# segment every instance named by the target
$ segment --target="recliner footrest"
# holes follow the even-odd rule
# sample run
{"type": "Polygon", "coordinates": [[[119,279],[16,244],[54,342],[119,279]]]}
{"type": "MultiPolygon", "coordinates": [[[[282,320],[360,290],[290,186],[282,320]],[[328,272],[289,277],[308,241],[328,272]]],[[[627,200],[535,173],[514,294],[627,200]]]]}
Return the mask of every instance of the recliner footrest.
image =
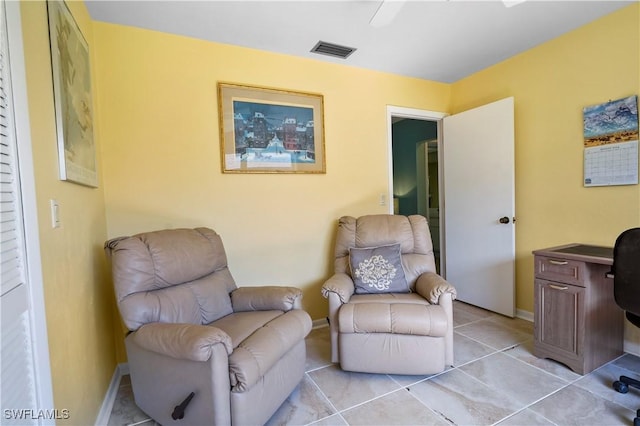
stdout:
{"type": "Polygon", "coordinates": [[[339,313],[339,333],[384,333],[418,335],[437,337],[445,336],[447,329],[447,317],[443,308],[438,305],[410,304],[405,303],[359,303],[355,304],[346,304],[341,307],[339,313]]]}

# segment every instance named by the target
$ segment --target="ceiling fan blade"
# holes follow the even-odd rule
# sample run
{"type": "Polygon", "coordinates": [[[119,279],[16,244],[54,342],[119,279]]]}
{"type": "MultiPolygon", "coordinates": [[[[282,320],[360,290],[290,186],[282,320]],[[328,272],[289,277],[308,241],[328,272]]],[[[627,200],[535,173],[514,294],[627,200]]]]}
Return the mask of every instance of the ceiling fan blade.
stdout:
{"type": "Polygon", "coordinates": [[[383,0],[369,22],[370,25],[377,28],[382,27],[388,25],[392,21],[403,6],[406,0],[383,0]]]}

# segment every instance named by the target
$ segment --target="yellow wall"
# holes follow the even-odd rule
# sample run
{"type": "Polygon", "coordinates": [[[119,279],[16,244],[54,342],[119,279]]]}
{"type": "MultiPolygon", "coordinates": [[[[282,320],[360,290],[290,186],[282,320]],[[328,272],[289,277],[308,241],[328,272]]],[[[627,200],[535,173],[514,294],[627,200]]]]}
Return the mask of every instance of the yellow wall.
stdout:
{"type": "Polygon", "coordinates": [[[321,285],[331,272],[332,239],[339,216],[388,212],[388,206],[379,206],[379,196],[388,192],[388,158],[386,108],[388,104],[433,110],[446,110],[449,97],[448,85],[249,49],[219,44],[112,24],[95,23],[94,38],[97,48],[97,75],[109,237],[171,227],[209,226],[220,233],[223,238],[231,270],[239,286],[256,285],[293,285],[304,289],[304,306],[315,320],[326,317],[327,305],[320,293],[321,285]],[[326,175],[222,174],[221,169],[216,84],[225,81],[324,94],[325,118],[326,175]]]}
{"type": "Polygon", "coordinates": [[[517,308],[533,312],[533,261],[531,250],[572,242],[612,245],[620,231],[640,225],[640,190],[639,185],[583,188],[583,162],[582,107],[640,93],[640,48],[639,5],[635,4],[453,84],[452,89],[452,113],[458,112],[509,96],[515,97],[515,138],[516,196],[517,308]]]}
{"type": "MultiPolygon", "coordinates": [[[[104,196],[104,183],[101,178],[99,188],[94,189],[58,180],[56,136],[46,3],[39,2],[22,2],[21,6],[27,85],[35,176],[45,304],[55,408],[69,410],[70,420],[59,420],[60,424],[93,424],[116,366],[115,357],[113,323],[113,292],[106,278],[104,257],[102,246],[106,238],[106,222],[104,196]],[[50,227],[49,202],[53,198],[60,202],[62,228],[54,229],[50,227]]],[[[92,24],[83,3],[70,1],[69,6],[90,46],[92,46],[92,24]]],[[[99,126],[97,122],[96,141],[100,145],[99,126]]]]}

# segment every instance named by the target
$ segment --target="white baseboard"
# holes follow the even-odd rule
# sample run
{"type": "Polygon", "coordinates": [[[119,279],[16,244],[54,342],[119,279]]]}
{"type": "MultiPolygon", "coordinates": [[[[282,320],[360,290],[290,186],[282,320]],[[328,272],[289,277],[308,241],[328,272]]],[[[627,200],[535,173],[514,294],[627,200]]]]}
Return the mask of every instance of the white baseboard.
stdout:
{"type": "Polygon", "coordinates": [[[312,329],[320,328],[328,326],[328,320],[325,318],[321,319],[317,319],[312,321],[312,329]]]}
{"type": "Polygon", "coordinates": [[[534,320],[534,314],[531,312],[518,309],[517,308],[516,313],[516,317],[531,322],[535,321],[534,320]]]}
{"type": "Polygon", "coordinates": [[[129,367],[127,363],[117,365],[114,372],[108,389],[97,417],[95,423],[96,426],[102,426],[107,425],[109,420],[118,391],[120,382],[123,375],[129,374],[129,367]]]}

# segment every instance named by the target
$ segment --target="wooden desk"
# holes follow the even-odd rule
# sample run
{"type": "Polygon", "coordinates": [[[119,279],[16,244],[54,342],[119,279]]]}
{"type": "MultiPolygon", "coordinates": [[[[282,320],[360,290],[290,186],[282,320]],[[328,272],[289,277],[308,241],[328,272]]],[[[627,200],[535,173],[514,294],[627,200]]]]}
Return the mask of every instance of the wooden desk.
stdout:
{"type": "Polygon", "coordinates": [[[534,320],[534,355],[541,358],[551,358],[564,364],[579,374],[586,374],[622,354],[623,342],[624,313],[615,303],[613,289],[613,279],[606,276],[613,262],[613,248],[607,247],[579,244],[566,245],[533,251],[535,261],[534,320]]]}

